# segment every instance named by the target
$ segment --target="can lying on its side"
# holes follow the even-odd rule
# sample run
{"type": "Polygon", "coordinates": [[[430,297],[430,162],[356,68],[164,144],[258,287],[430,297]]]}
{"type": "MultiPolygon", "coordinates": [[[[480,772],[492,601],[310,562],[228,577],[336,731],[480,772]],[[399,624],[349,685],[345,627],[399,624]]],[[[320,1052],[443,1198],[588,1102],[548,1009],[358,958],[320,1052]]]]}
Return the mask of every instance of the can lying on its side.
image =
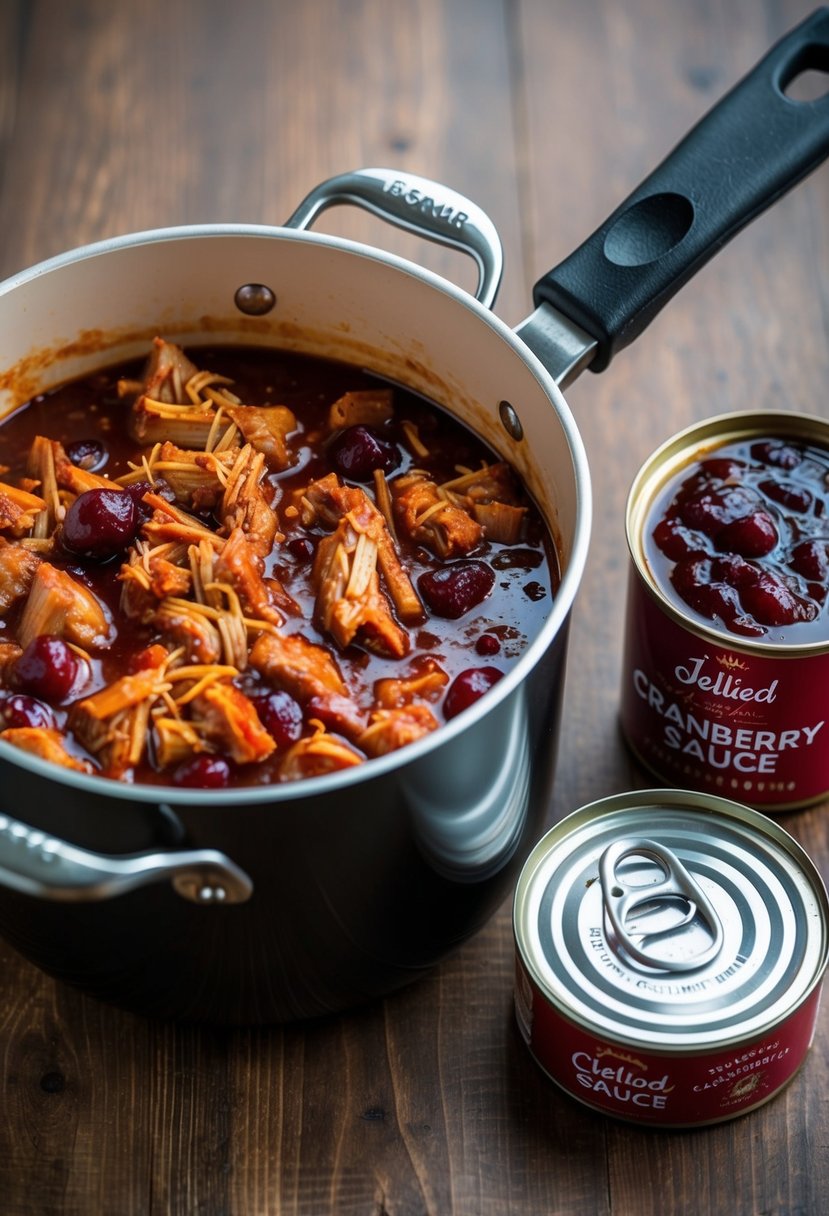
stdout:
{"type": "Polygon", "coordinates": [[[819,874],[795,839],[762,813],[728,800],[687,791],[651,789],[607,798],[570,814],[541,838],[521,872],[513,904],[516,951],[515,1013],[521,1032],[539,1066],[572,1097],[606,1114],[659,1127],[687,1127],[727,1120],[773,1098],[802,1065],[813,1038],[829,946],[829,902],[819,874]]]}
{"type": "Polygon", "coordinates": [[[771,812],[815,802],[829,791],[829,422],[803,414],[771,412],[726,414],[688,428],[662,445],[640,469],[627,499],[626,530],[632,561],[627,605],[620,716],[622,732],[635,755],[663,781],[734,798],[771,812]],[[765,624],[758,624],[745,609],[753,604],[765,624]]]}

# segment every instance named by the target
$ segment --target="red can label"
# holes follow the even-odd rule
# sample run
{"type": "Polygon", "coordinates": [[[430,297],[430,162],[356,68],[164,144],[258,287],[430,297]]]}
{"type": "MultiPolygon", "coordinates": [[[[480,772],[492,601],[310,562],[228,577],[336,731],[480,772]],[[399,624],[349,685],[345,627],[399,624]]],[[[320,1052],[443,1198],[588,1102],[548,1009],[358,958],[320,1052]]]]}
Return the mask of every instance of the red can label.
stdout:
{"type": "Polygon", "coordinates": [[[519,957],[516,972],[515,1007],[518,1026],[537,1064],[564,1090],[583,1103],[614,1117],[664,1127],[681,1127],[724,1121],[768,1101],[791,1079],[805,1059],[814,1034],[821,988],[814,989],[808,999],[769,1033],[722,1048],[682,1056],[656,1053],[640,1045],[632,1046],[603,1039],[563,1017],[528,974],[519,957]]]}
{"type": "Polygon", "coordinates": [[[629,589],[620,715],[627,742],[646,766],[673,784],[734,798],[763,809],[781,809],[816,801],[829,789],[829,652],[793,657],[747,651],[725,639],[721,643],[689,630],[667,613],[633,571],[629,589]]]}

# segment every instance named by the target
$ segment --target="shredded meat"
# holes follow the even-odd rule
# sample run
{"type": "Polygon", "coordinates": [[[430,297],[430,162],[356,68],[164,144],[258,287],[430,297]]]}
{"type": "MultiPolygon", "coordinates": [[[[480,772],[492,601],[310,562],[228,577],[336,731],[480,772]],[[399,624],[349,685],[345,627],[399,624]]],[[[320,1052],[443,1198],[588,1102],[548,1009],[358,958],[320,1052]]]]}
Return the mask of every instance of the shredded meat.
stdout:
{"type": "Polygon", "coordinates": [[[275,633],[263,633],[257,638],[250,652],[250,665],[272,684],[287,691],[301,703],[305,703],[315,696],[325,696],[330,693],[346,694],[347,690],[339,670],[329,652],[322,647],[310,642],[300,634],[282,635],[275,633]]]}
{"type": "Polygon", "coordinates": [[[262,725],[250,700],[230,683],[218,682],[207,686],[192,702],[192,709],[206,738],[215,743],[237,763],[243,764],[264,760],[275,748],[275,742],[262,725]]]}
{"type": "Polygon", "coordinates": [[[41,560],[36,554],[20,545],[13,544],[0,536],[0,612],[5,612],[19,599],[28,595],[37,569],[41,560]]]}
{"type": "Polygon", "coordinates": [[[369,725],[356,740],[358,746],[369,756],[376,757],[401,748],[438,728],[439,724],[428,705],[413,704],[399,708],[378,710],[373,714],[369,725]]]}
{"type": "Polygon", "coordinates": [[[483,538],[483,528],[461,507],[455,505],[440,491],[440,487],[426,474],[416,471],[394,479],[390,484],[396,523],[401,532],[415,542],[422,544],[442,558],[468,554],[478,546],[483,538]]]}
{"type": "Polygon", "coordinates": [[[18,641],[24,648],[39,634],[54,634],[86,649],[101,649],[110,644],[114,637],[114,631],[109,612],[90,590],[72,578],[69,574],[46,562],[40,562],[35,571],[30,590],[17,633],[18,641]]]}
{"type": "Polygon", "coordinates": [[[294,464],[295,458],[287,446],[287,437],[296,429],[297,421],[292,411],[284,406],[257,407],[244,405],[226,408],[226,413],[238,427],[247,443],[264,456],[270,468],[280,472],[294,464]]]}
{"type": "Polygon", "coordinates": [[[245,532],[253,549],[264,557],[270,553],[277,532],[277,519],[261,483],[266,470],[264,455],[247,444],[240,452],[229,474],[222,500],[220,511],[224,528],[228,533],[238,526],[245,532]]]}
{"type": "Polygon", "coordinates": [[[313,736],[301,738],[289,748],[280,762],[278,772],[280,781],[291,781],[318,776],[356,766],[363,762],[363,757],[345,741],[334,735],[321,731],[313,736]]]}
{"type": "Polygon", "coordinates": [[[94,772],[93,766],[90,762],[72,754],[67,747],[66,737],[57,729],[44,727],[17,727],[0,731],[0,738],[22,750],[63,767],[86,773],[94,772]]]}
{"type": "Polygon", "coordinates": [[[45,500],[37,495],[6,483],[0,482],[0,529],[9,531],[15,537],[28,535],[32,530],[39,514],[46,506],[45,500]]]}

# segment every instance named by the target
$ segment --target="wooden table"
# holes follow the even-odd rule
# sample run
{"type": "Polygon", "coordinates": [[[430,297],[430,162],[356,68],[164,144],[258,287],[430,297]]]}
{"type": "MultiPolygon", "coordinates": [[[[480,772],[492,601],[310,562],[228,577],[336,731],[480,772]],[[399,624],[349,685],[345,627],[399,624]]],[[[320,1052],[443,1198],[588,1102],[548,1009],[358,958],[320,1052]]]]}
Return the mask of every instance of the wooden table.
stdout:
{"type": "MultiPolygon", "coordinates": [[[[131,230],[223,219],[280,223],[314,184],[335,172],[384,162],[444,181],[474,198],[492,215],[504,239],[507,267],[497,311],[511,325],[529,313],[532,281],[576,246],[716,99],[812,7],[800,0],[733,0],[719,6],[693,0],[274,0],[2,0],[0,7],[0,268],[5,275],[75,245],[131,230]]],[[[0,943],[0,1051],[3,1093],[0,1127],[0,1211],[5,1215],[127,1216],[154,1213],[448,1216],[811,1214],[829,1210],[829,1020],[824,1011],[806,1068],[774,1102],[739,1120],[696,1132],[650,1133],[596,1116],[554,1089],[531,1061],[513,1026],[511,912],[506,903],[484,931],[423,982],[371,1007],[315,1024],[227,1032],[155,1023],[105,1006],[50,980],[0,943]]],[[[616,724],[626,555],[621,524],[626,491],[640,463],[659,442],[692,420],[732,408],[779,407],[829,414],[829,173],[824,167],[736,239],[602,376],[585,375],[569,392],[596,480],[592,551],[575,612],[557,784],[549,822],[587,801],[651,782],[623,750],[616,724]]],[[[388,229],[362,215],[337,213],[323,228],[383,245],[467,285],[457,256],[388,229]]],[[[783,819],[826,874],[829,863],[829,815],[821,805],[783,819]]]]}

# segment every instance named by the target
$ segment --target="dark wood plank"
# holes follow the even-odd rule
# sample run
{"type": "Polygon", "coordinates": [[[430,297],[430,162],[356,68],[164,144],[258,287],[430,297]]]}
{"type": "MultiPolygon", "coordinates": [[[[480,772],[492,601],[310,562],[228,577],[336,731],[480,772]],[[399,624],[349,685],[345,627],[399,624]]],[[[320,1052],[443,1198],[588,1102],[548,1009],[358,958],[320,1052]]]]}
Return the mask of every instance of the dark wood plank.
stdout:
{"type": "MultiPolygon", "coordinates": [[[[829,261],[829,176],[825,167],[734,240],[672,301],[644,335],[600,377],[588,373],[567,392],[587,446],[595,478],[593,543],[571,638],[567,708],[556,797],[559,813],[622,788],[656,783],[631,762],[616,730],[621,655],[619,641],[628,567],[622,523],[627,492],[640,462],[664,439],[697,419],[732,409],[791,408],[825,415],[829,346],[826,341],[826,274],[829,261]]],[[[812,11],[807,4],[731,5],[715,10],[702,3],[673,6],[645,0],[635,5],[559,3],[556,24],[571,53],[554,57],[553,41],[539,36],[546,10],[543,0],[526,0],[521,6],[521,48],[527,76],[523,163],[529,165],[523,209],[528,217],[530,259],[540,271],[555,264],[594,229],[719,96],[762,56],[774,40],[812,11]]],[[[818,1098],[825,1080],[827,1029],[824,1017],[807,1068],[780,1098],[746,1119],[685,1136],[648,1137],[622,1125],[607,1127],[608,1192],[612,1211],[636,1216],[674,1211],[792,1212],[820,1210],[829,1191],[826,1155],[807,1147],[827,1142],[827,1108],[818,1098]]],[[[815,858],[824,875],[829,867],[829,827],[825,808],[784,817],[785,825],[815,858]]]]}

